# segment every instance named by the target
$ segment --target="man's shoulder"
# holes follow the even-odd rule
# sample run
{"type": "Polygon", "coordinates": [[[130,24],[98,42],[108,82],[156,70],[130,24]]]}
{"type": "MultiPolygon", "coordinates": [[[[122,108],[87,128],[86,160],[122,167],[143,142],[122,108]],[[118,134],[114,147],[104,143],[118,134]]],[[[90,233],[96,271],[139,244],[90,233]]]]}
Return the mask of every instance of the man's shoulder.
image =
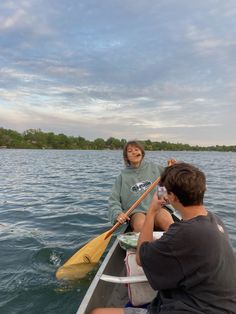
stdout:
{"type": "Polygon", "coordinates": [[[183,240],[186,245],[187,243],[196,245],[199,243],[204,244],[204,246],[212,245],[212,241],[216,241],[219,237],[219,240],[222,232],[227,234],[223,224],[223,222],[221,226],[221,220],[217,218],[218,217],[213,214],[209,212],[207,216],[198,216],[192,219],[173,223],[165,234],[165,236],[169,238],[173,238],[174,243],[176,241],[183,240]]]}

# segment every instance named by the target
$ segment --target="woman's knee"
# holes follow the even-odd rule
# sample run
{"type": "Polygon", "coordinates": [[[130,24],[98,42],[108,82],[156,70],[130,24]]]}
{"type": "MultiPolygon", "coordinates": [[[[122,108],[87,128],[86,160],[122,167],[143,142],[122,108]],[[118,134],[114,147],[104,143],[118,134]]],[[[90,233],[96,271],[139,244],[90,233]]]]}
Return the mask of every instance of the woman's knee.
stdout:
{"type": "Polygon", "coordinates": [[[161,230],[165,231],[168,230],[169,226],[174,222],[172,217],[171,215],[168,211],[163,208],[162,209],[155,217],[155,230],[161,230]]]}
{"type": "Polygon", "coordinates": [[[96,308],[94,309],[89,313],[92,314],[102,314],[105,312],[103,311],[107,309],[100,308],[96,308]]]}
{"type": "Polygon", "coordinates": [[[131,227],[134,232],[140,232],[143,226],[145,219],[145,214],[143,213],[136,213],[132,215],[130,223],[131,225],[131,227]]]}

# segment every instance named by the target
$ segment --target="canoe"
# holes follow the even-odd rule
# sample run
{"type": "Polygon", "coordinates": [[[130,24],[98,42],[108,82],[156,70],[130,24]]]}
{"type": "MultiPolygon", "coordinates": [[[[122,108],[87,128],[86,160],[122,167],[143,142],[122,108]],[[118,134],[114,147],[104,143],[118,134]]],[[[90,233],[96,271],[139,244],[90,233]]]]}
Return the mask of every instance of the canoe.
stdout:
{"type": "MultiPolygon", "coordinates": [[[[99,307],[121,307],[123,308],[129,301],[127,285],[124,283],[130,283],[132,279],[126,275],[126,269],[124,260],[126,255],[126,250],[122,249],[119,243],[118,239],[116,239],[107,254],[96,274],[81,303],[76,313],[77,314],[89,314],[92,309],[99,307]]],[[[145,282],[147,277],[143,276],[135,276],[133,279],[133,282],[145,282]]],[[[175,221],[180,220],[180,216],[175,212],[171,209],[167,208],[171,213],[175,221]]]]}

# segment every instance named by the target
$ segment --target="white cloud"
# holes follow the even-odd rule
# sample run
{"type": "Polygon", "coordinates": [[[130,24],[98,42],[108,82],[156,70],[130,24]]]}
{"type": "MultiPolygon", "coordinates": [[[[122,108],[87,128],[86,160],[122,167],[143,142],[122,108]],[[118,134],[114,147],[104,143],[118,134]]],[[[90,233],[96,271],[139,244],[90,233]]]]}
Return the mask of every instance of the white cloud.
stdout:
{"type": "Polygon", "coordinates": [[[4,18],[1,19],[0,28],[1,29],[9,29],[17,26],[25,16],[25,13],[23,9],[18,9],[12,16],[4,18]]]}
{"type": "Polygon", "coordinates": [[[219,0],[217,7],[212,7],[212,2],[201,0],[197,2],[181,1],[115,1],[104,0],[93,3],[85,0],[68,2],[64,0],[50,1],[19,0],[0,2],[0,47],[1,51],[0,64],[0,123],[13,129],[40,128],[61,133],[81,135],[88,138],[113,136],[126,138],[159,139],[192,143],[226,143],[235,142],[235,126],[232,118],[235,114],[235,74],[236,68],[235,55],[236,51],[235,38],[236,2],[219,0]]]}

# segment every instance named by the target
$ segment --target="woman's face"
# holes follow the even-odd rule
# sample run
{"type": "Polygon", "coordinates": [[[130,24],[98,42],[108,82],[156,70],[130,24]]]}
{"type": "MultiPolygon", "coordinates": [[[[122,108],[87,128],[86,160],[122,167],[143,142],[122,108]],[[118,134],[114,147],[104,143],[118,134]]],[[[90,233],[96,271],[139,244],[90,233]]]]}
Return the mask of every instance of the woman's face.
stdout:
{"type": "Polygon", "coordinates": [[[143,158],[141,150],[137,147],[136,146],[128,145],[127,150],[127,156],[130,163],[133,167],[138,168],[143,158]]]}

